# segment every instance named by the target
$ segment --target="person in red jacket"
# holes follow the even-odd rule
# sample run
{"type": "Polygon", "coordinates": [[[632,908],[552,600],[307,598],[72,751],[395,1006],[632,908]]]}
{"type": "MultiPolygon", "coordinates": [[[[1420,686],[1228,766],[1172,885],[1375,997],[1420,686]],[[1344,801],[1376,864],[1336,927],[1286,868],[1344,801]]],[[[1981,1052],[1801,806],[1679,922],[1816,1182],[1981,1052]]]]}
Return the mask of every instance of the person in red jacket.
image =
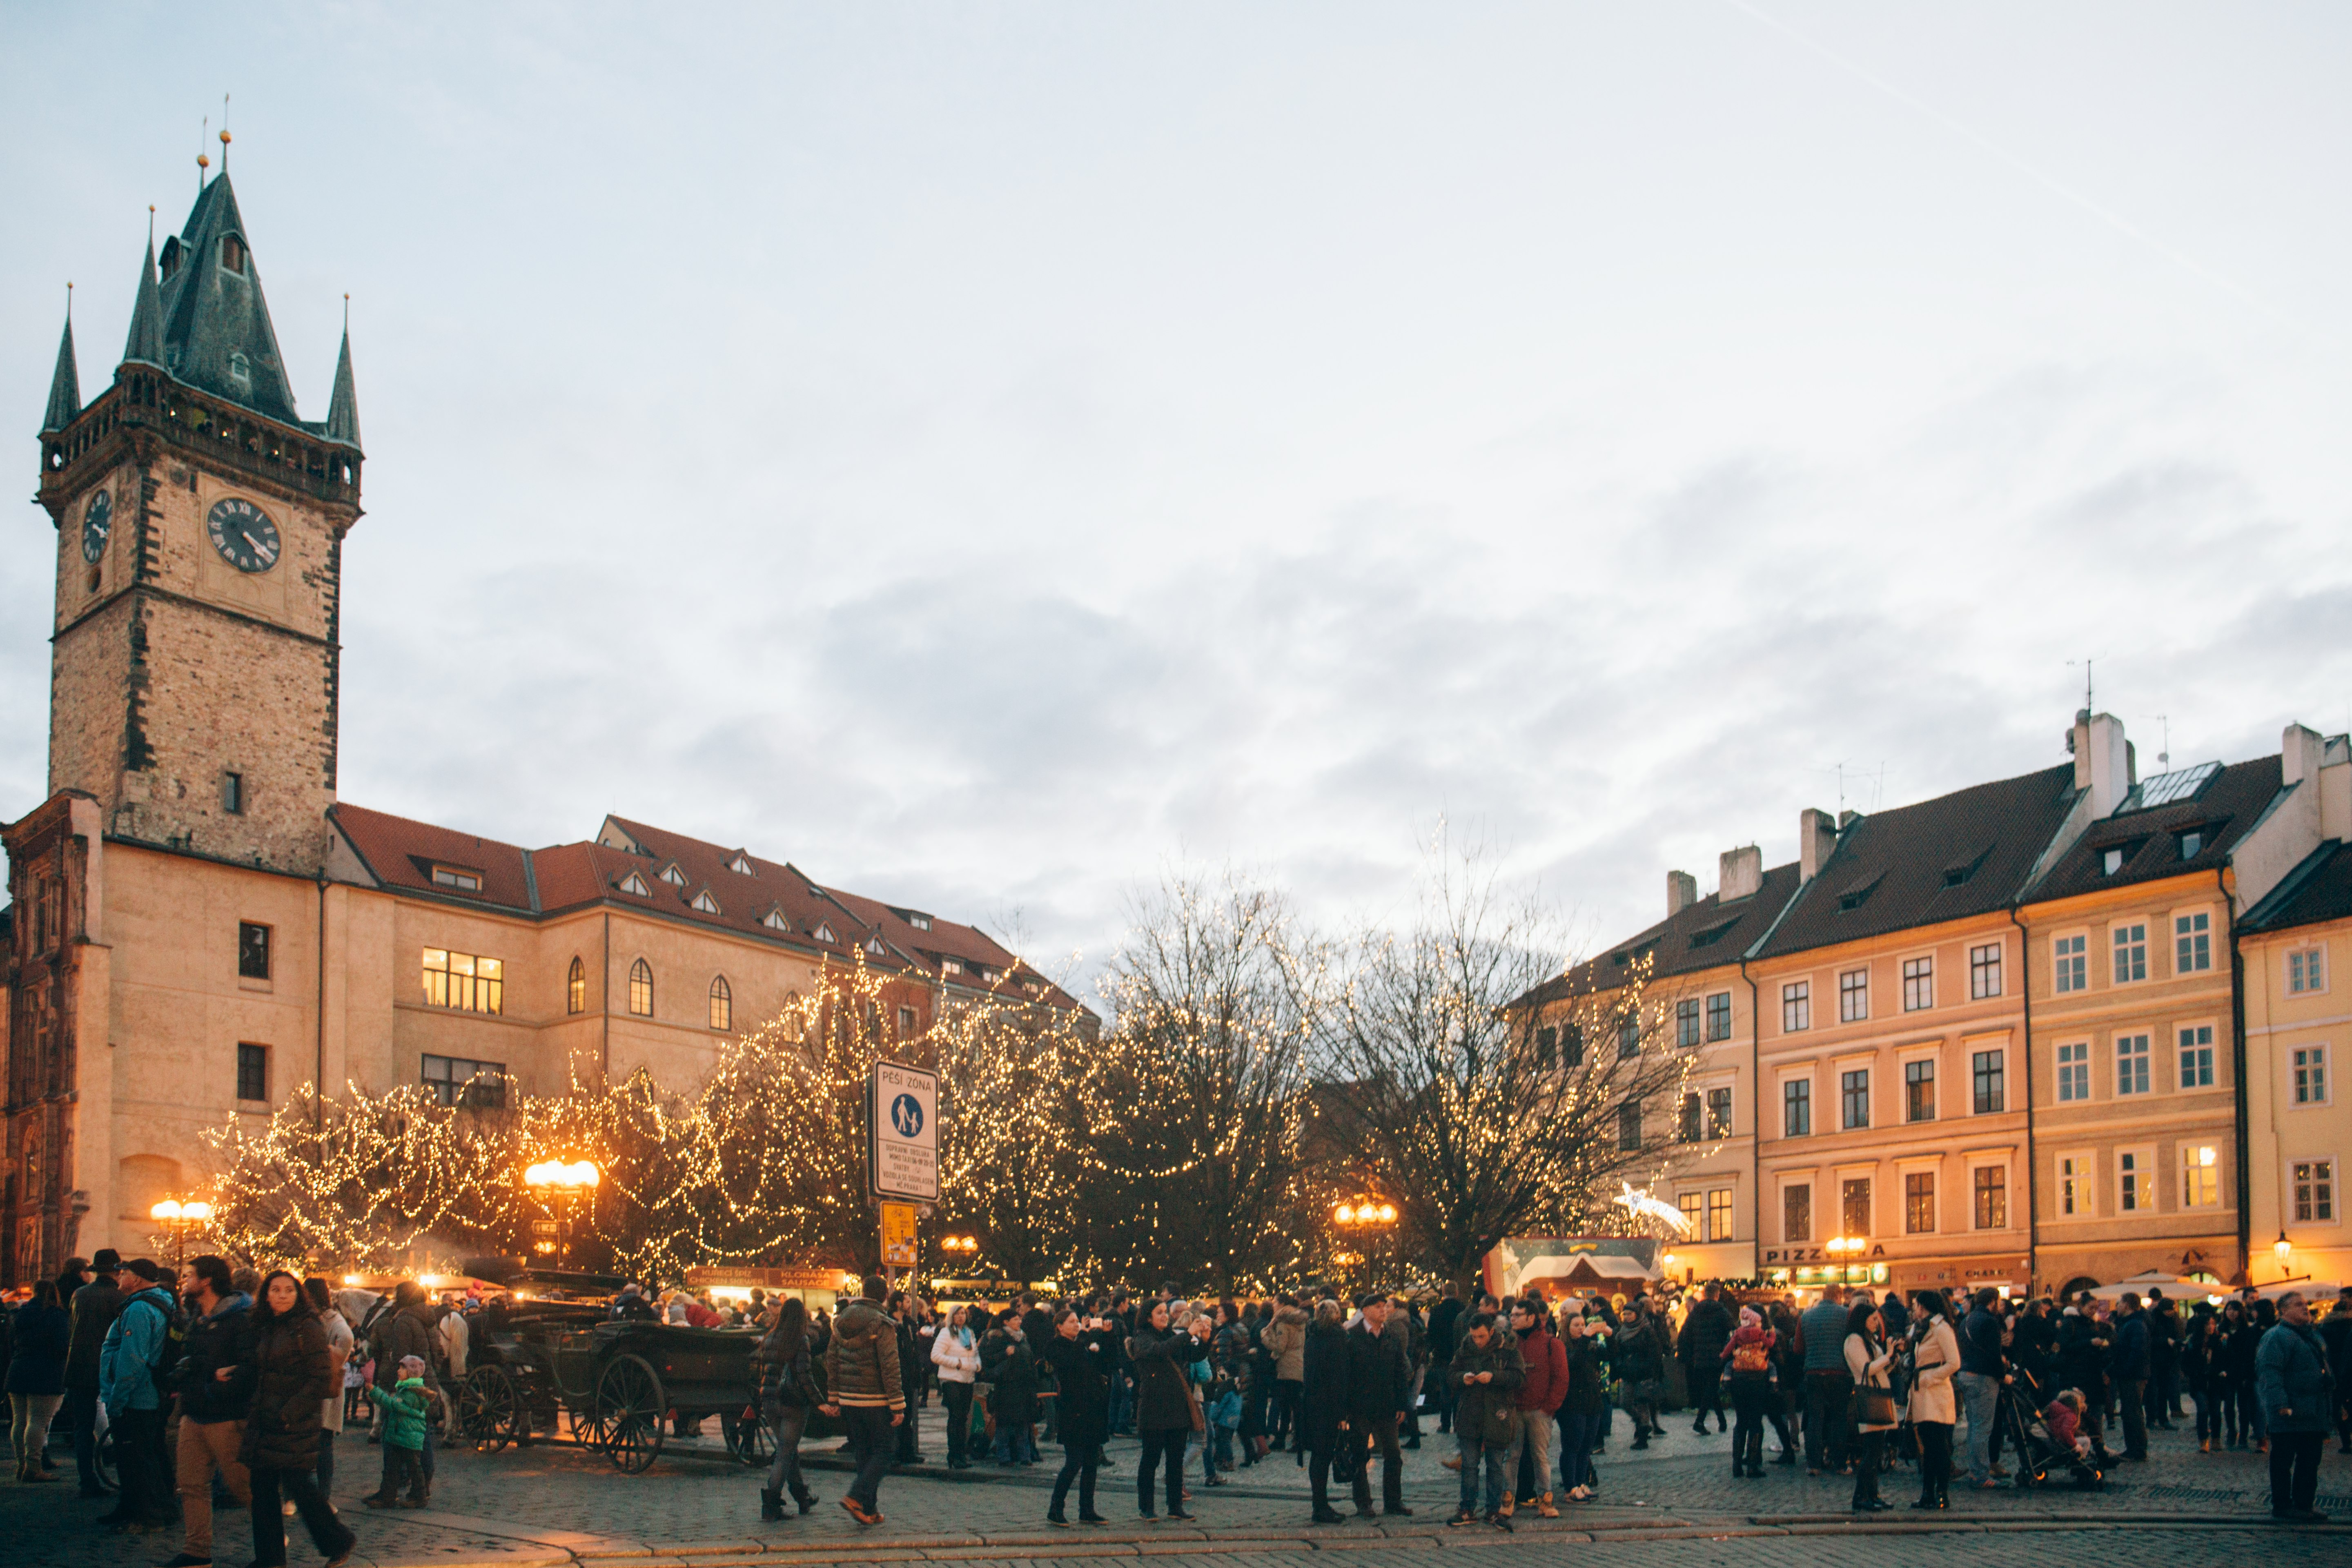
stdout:
{"type": "Polygon", "coordinates": [[[1534,1506],[1543,1518],[1558,1518],[1553,1494],[1549,1445],[1555,1416],[1569,1390],[1569,1366],[1564,1346],[1551,1329],[1549,1310],[1539,1297],[1530,1296],[1512,1305],[1510,1321],[1525,1368],[1525,1377],[1515,1397],[1521,1429],[1513,1468],[1521,1476],[1519,1506],[1534,1506]],[[1515,1461],[1524,1456],[1524,1468],[1515,1461]]]}

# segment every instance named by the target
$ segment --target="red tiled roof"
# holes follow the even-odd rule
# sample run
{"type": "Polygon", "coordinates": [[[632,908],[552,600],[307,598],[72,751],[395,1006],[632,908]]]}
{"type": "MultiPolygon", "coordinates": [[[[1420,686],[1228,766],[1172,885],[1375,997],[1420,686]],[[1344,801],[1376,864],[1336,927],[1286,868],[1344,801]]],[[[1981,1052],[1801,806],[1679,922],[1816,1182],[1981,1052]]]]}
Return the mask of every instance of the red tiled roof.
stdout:
{"type": "Polygon", "coordinates": [[[889,943],[918,960],[928,970],[949,984],[977,991],[991,990],[1005,976],[1015,976],[1041,986],[1038,999],[1058,1007],[1076,1007],[1082,1005],[977,928],[835,889],[826,889],[829,895],[880,933],[889,943]],[[961,973],[945,973],[945,961],[954,961],[961,967],[961,973]],[[928,922],[928,929],[913,923],[917,917],[928,922]],[[997,981],[973,971],[982,969],[995,976],[997,981]]]}
{"type": "Polygon", "coordinates": [[[346,804],[331,806],[329,816],[368,868],[386,886],[527,911],[532,909],[525,851],[519,847],[346,804]],[[483,883],[478,894],[435,884],[431,875],[436,865],[480,874],[483,883]]]}

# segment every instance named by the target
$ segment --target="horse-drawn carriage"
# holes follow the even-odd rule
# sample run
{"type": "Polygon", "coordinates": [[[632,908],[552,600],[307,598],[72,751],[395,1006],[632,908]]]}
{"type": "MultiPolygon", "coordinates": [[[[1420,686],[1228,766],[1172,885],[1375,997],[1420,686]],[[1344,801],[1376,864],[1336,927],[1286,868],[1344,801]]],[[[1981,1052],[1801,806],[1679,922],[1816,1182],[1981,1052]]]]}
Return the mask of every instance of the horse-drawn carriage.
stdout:
{"type": "Polygon", "coordinates": [[[529,1302],[476,1338],[459,1397],[459,1422],[467,1440],[487,1451],[555,1435],[566,1425],[572,1438],[602,1453],[625,1473],[641,1472],[659,1456],[672,1426],[718,1416],[729,1452],[748,1465],[765,1465],[772,1452],[772,1438],[763,1422],[740,1418],[757,1400],[756,1333],[740,1330],[701,1329],[642,1321],[607,1321],[606,1310],[594,1302],[529,1302]]]}

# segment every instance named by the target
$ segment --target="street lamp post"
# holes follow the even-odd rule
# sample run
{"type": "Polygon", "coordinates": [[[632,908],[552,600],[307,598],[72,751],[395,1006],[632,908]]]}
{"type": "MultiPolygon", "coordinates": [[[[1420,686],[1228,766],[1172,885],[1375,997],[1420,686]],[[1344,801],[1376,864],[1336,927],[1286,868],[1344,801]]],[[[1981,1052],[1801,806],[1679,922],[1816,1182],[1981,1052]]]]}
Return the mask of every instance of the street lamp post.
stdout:
{"type": "Polygon", "coordinates": [[[592,1161],[583,1160],[573,1163],[549,1161],[533,1164],[525,1171],[524,1180],[544,1202],[554,1205],[558,1215],[558,1237],[556,1246],[556,1266],[560,1270],[567,1264],[570,1222],[578,1203],[591,1195],[601,1181],[601,1169],[592,1161]]]}
{"type": "Polygon", "coordinates": [[[202,1226],[212,1218],[214,1210],[210,1204],[200,1200],[183,1201],[167,1198],[151,1206],[151,1217],[165,1226],[173,1240],[175,1273],[184,1261],[185,1236],[188,1230],[202,1226]]]}

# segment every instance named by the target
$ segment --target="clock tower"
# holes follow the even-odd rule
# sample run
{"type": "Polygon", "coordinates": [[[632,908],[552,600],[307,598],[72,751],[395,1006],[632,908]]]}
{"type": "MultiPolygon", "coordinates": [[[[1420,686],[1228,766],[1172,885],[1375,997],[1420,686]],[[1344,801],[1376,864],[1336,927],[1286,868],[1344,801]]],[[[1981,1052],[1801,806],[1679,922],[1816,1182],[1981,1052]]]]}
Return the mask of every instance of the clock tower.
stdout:
{"type": "Polygon", "coordinates": [[[323,868],[337,772],[340,583],[343,539],[360,516],[362,452],[347,329],[324,422],[299,420],[263,295],[255,251],[225,168],[203,188],[183,230],[142,258],[128,342],[111,385],[83,407],[68,321],[42,427],[39,500],[57,529],[48,788],[93,796],[107,837],[308,876],[323,868]]]}

